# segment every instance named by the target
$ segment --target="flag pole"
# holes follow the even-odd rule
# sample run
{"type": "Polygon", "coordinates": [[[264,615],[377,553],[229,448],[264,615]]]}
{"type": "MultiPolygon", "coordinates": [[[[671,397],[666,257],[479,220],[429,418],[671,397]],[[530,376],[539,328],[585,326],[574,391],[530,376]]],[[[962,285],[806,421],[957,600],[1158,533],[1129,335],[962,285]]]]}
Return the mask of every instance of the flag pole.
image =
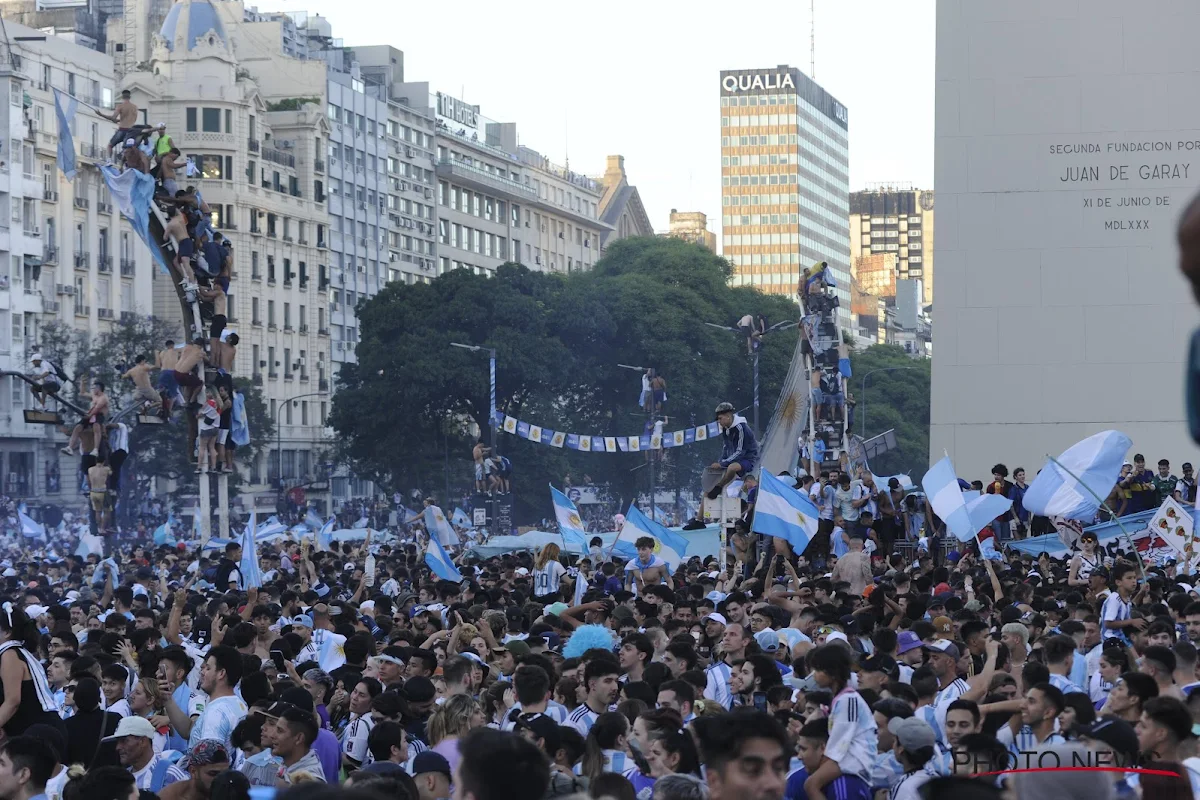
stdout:
{"type": "Polygon", "coordinates": [[[1047,454],[1047,458],[1071,477],[1099,503],[1099,507],[1105,509],[1113,518],[1136,558],[1141,578],[1144,582],[1146,576],[1143,561],[1133,542],[1132,538],[1120,519],[1106,502],[1076,475],[1054,457],[1047,454]]]}

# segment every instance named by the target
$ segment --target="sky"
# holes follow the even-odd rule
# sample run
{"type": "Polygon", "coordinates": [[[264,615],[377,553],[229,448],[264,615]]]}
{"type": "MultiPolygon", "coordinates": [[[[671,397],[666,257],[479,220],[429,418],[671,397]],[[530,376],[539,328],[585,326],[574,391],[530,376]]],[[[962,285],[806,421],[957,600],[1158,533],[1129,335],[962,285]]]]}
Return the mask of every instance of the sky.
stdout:
{"type": "MultiPolygon", "coordinates": [[[[798,0],[743,6],[737,3],[613,0],[595,5],[529,0],[511,3],[459,0],[452,4],[350,0],[257,0],[260,11],[306,11],[325,16],[346,46],[388,44],[403,51],[407,81],[430,81],[431,88],[480,106],[480,113],[496,121],[516,122],[520,142],[561,164],[568,159],[574,171],[600,176],[609,154],[624,154],[628,180],[636,186],[655,230],[667,229],[670,210],[706,212],[710,229],[720,237],[719,72],[724,69],[768,68],[784,63],[810,73],[810,3],[798,0]]],[[[849,109],[850,190],[878,183],[908,183],[925,190],[933,185],[934,1],[815,0],[815,79],[849,109]]]]}

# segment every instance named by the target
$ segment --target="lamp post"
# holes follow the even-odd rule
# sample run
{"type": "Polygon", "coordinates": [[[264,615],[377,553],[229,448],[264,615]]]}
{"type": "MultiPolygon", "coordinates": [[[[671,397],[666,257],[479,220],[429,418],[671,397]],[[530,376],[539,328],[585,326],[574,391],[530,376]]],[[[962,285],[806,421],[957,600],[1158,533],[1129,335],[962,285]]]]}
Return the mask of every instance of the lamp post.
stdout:
{"type": "Polygon", "coordinates": [[[867,378],[871,375],[880,372],[886,372],[902,370],[916,371],[917,367],[905,366],[894,366],[896,367],[876,368],[865,373],[862,377],[862,395],[861,399],[862,407],[861,424],[860,429],[862,437],[865,441],[867,400],[866,393],[867,378]]]}
{"type": "MultiPolygon", "coordinates": [[[[752,350],[753,388],[753,427],[756,438],[759,434],[759,355],[761,348],[761,342],[759,347],[752,350]]],[[[785,321],[774,325],[762,332],[762,336],[770,333],[795,327],[799,325],[798,321],[785,321]]],[[[744,331],[738,328],[705,322],[705,325],[711,327],[732,332],[744,337],[744,331]]]]}
{"type": "MultiPolygon", "coordinates": [[[[655,482],[656,484],[655,463],[656,455],[651,447],[647,454],[650,471],[650,519],[656,522],[655,482]]],[[[649,399],[649,409],[647,414],[651,432],[651,442],[653,437],[654,406],[653,389],[649,399]]],[[[618,363],[618,367],[644,374],[653,368],[618,363]]]]}
{"type": "Polygon", "coordinates": [[[498,454],[498,438],[496,434],[496,352],[494,348],[451,342],[450,346],[474,352],[486,351],[489,355],[489,418],[490,442],[493,453],[498,454]]]}
{"type": "Polygon", "coordinates": [[[277,452],[278,474],[278,483],[280,494],[283,495],[284,485],[284,481],[282,467],[282,436],[281,427],[279,423],[279,413],[283,407],[297,400],[309,397],[323,396],[323,392],[310,392],[285,399],[276,406],[274,417],[274,422],[277,434],[277,452]]]}

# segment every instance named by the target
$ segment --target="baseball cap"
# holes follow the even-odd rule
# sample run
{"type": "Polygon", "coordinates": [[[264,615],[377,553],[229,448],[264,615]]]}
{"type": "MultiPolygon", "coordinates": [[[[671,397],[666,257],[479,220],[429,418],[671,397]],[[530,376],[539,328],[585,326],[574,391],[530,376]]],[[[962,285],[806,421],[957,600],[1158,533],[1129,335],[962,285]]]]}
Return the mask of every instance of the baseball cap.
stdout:
{"type": "Polygon", "coordinates": [[[418,676],[409,679],[405,682],[403,688],[410,702],[420,703],[427,702],[433,699],[436,693],[434,685],[428,677],[418,676]]]}
{"type": "Polygon", "coordinates": [[[773,653],[778,650],[780,643],[778,634],[773,629],[765,629],[754,635],[754,637],[760,647],[764,652],[773,653]]]}
{"type": "Polygon", "coordinates": [[[311,616],[305,614],[301,614],[293,618],[292,621],[293,626],[299,626],[311,629],[313,628],[313,621],[311,616]]]}
{"type": "Polygon", "coordinates": [[[923,643],[915,633],[911,631],[901,631],[898,635],[898,644],[897,653],[902,654],[921,647],[923,643]]]}
{"type": "Polygon", "coordinates": [[[896,664],[895,660],[885,654],[876,654],[861,661],[860,666],[861,670],[865,672],[881,672],[891,675],[896,671],[896,664]]]}
{"type": "Polygon", "coordinates": [[[826,643],[837,641],[841,641],[849,644],[846,634],[840,631],[835,630],[827,634],[826,639],[826,643]]]}
{"type": "Polygon", "coordinates": [[[1095,740],[1108,745],[1118,754],[1129,758],[1135,757],[1139,750],[1139,742],[1134,728],[1127,722],[1114,716],[1107,715],[1093,722],[1090,726],[1081,726],[1078,732],[1080,736],[1095,740]]]}
{"type": "Polygon", "coordinates": [[[611,616],[619,621],[623,621],[632,620],[634,617],[633,611],[624,605],[618,605],[611,611],[611,616]]]}
{"type": "Polygon", "coordinates": [[[960,656],[957,646],[953,643],[944,639],[940,639],[932,642],[922,644],[924,649],[950,656],[957,661],[960,656]]]}
{"type": "Polygon", "coordinates": [[[936,738],[933,730],[928,723],[921,719],[914,717],[903,719],[895,716],[888,723],[888,731],[892,733],[900,743],[902,748],[910,752],[934,745],[936,738]]]}
{"type": "Polygon", "coordinates": [[[932,625],[933,624],[937,633],[942,634],[948,634],[953,633],[953,624],[951,619],[946,616],[938,616],[932,620],[932,625]]]}
{"type": "MultiPolygon", "coordinates": [[[[447,759],[439,753],[427,750],[416,755],[413,761],[412,772],[413,776],[429,773],[441,773],[452,778],[451,768],[447,759]]],[[[528,715],[532,716],[543,716],[541,715],[528,715]]],[[[518,725],[522,724],[518,719],[518,725]]]]}
{"type": "Polygon", "coordinates": [[[556,602],[545,607],[544,613],[557,616],[560,615],[569,608],[569,604],[562,602],[556,602]]]}
{"type": "Polygon", "coordinates": [[[271,718],[281,718],[285,712],[294,707],[291,703],[283,701],[275,701],[265,710],[258,712],[265,716],[271,718]]]}
{"type": "Polygon", "coordinates": [[[494,652],[508,651],[515,657],[529,655],[531,651],[529,646],[524,640],[514,639],[494,649],[494,652]]]}
{"type": "Polygon", "coordinates": [[[166,128],[166,126],[164,122],[158,122],[156,126],[157,129],[161,130],[166,128]]]}
{"type": "Polygon", "coordinates": [[[714,612],[707,615],[702,620],[706,622],[711,620],[716,622],[723,626],[728,625],[727,619],[722,614],[714,612]]]}
{"type": "Polygon", "coordinates": [[[133,716],[126,716],[120,720],[113,735],[101,738],[105,742],[114,741],[129,736],[135,736],[144,738],[153,739],[156,732],[153,726],[147,718],[133,716]]]}
{"type": "Polygon", "coordinates": [[[937,585],[933,593],[935,595],[939,595],[948,594],[952,593],[952,589],[948,583],[942,582],[937,585]]]}
{"type": "Polygon", "coordinates": [[[552,753],[558,750],[560,738],[558,730],[558,723],[545,714],[539,713],[523,714],[518,717],[515,724],[516,729],[524,728],[532,731],[536,738],[543,739],[545,752],[552,753]]]}
{"type": "Polygon", "coordinates": [[[561,640],[558,634],[552,631],[548,631],[540,634],[540,638],[544,641],[546,647],[551,650],[557,650],[561,645],[561,640]]]}
{"type": "Polygon", "coordinates": [[[131,147],[135,146],[136,142],[133,138],[129,138],[125,140],[124,147],[131,147]]]}

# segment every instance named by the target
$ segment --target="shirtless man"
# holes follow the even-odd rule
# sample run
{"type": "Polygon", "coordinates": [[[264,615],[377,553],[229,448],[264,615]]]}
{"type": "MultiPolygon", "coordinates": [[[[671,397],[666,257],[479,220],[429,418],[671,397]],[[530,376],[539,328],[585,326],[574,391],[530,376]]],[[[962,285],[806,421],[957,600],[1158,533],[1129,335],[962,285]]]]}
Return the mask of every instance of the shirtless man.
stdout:
{"type": "Polygon", "coordinates": [[[111,471],[104,457],[98,457],[97,463],[88,469],[89,498],[91,507],[94,513],[97,531],[104,531],[108,528],[107,489],[111,471]]]}
{"type": "Polygon", "coordinates": [[[134,138],[128,138],[125,142],[125,148],[122,154],[126,168],[134,169],[145,174],[149,174],[150,170],[149,158],[136,145],[134,138]]]}
{"type": "Polygon", "coordinates": [[[653,395],[654,413],[662,413],[664,404],[666,400],[666,381],[661,375],[656,373],[651,379],[650,384],[653,395]]]}
{"type": "Polygon", "coordinates": [[[138,355],[135,360],[135,365],[122,375],[123,378],[132,380],[135,386],[134,397],[135,402],[145,403],[147,408],[161,406],[162,402],[159,393],[153,389],[150,379],[150,374],[156,367],[149,363],[144,355],[138,355]]]}
{"type": "Polygon", "coordinates": [[[165,238],[168,242],[174,240],[176,247],[175,268],[184,279],[179,282],[186,292],[196,287],[195,275],[190,262],[195,256],[195,244],[187,230],[187,215],[177,208],[168,207],[167,212],[169,220],[165,230],[165,238]]]}
{"type": "Polygon", "coordinates": [[[480,441],[473,446],[473,456],[475,475],[475,485],[477,493],[486,491],[488,487],[485,477],[485,470],[484,463],[485,459],[490,453],[490,449],[480,441]]]}
{"type": "MultiPolygon", "coordinates": [[[[210,353],[208,363],[215,367],[223,377],[230,376],[236,359],[237,346],[240,340],[236,333],[231,333],[223,340],[217,337],[210,338],[210,353]]],[[[219,380],[218,383],[230,386],[231,380],[223,381],[219,380]]]]}
{"type": "Polygon", "coordinates": [[[647,536],[638,538],[635,543],[639,556],[627,563],[625,567],[625,578],[626,588],[632,591],[636,588],[639,593],[645,586],[663,584],[671,587],[671,582],[667,563],[661,558],[654,555],[655,539],[647,536]]]}
{"type": "Polygon", "coordinates": [[[174,378],[174,371],[181,351],[175,348],[173,340],[166,340],[165,349],[156,353],[156,366],[161,370],[158,384],[164,416],[169,416],[172,403],[178,386],[174,378]]]}
{"type": "Polygon", "coordinates": [[[227,322],[227,296],[220,284],[214,283],[211,288],[200,287],[198,291],[201,300],[212,303],[214,309],[211,321],[211,336],[213,342],[218,342],[227,322]]]}
{"type": "Polygon", "coordinates": [[[110,140],[107,152],[109,158],[111,159],[114,146],[127,138],[136,124],[139,111],[138,107],[131,101],[131,91],[123,90],[121,100],[115,108],[113,114],[107,118],[117,123],[117,129],[110,140]]]}
{"type": "Polygon", "coordinates": [[[185,403],[191,403],[195,398],[198,392],[205,382],[195,373],[196,366],[201,364],[205,354],[204,349],[205,339],[199,338],[183,348],[174,367],[174,379],[183,391],[185,403]]]}
{"type": "Polygon", "coordinates": [[[179,190],[178,183],[176,179],[176,171],[185,165],[186,161],[178,148],[173,148],[165,154],[159,157],[159,164],[161,183],[168,196],[174,198],[179,190]]]}
{"type": "Polygon", "coordinates": [[[75,426],[67,446],[61,451],[68,455],[75,455],[74,446],[79,443],[85,425],[91,428],[93,439],[92,456],[99,456],[99,445],[102,440],[104,422],[109,410],[109,399],[105,392],[104,384],[98,380],[93,383],[91,393],[91,404],[84,419],[75,426]]]}

